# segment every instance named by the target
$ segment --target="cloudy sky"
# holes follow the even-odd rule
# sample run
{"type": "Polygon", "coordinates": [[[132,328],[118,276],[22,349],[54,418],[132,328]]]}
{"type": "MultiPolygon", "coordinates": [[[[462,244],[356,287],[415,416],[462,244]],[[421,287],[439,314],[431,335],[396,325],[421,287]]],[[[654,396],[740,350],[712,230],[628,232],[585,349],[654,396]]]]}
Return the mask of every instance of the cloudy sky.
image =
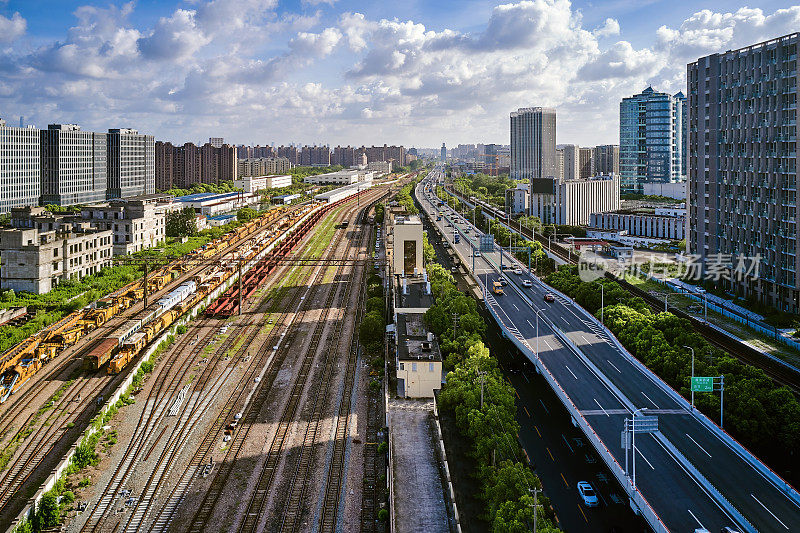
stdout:
{"type": "Polygon", "coordinates": [[[20,116],[42,128],[53,122],[76,122],[86,129],[133,127],[171,142],[199,141],[215,135],[234,143],[401,144],[415,146],[484,142],[508,143],[508,113],[518,107],[551,106],[558,109],[558,143],[593,144],[618,143],[618,100],[651,84],[659,91],[685,90],[685,64],[702,55],[733,49],[799,30],[800,7],[769,0],[747,5],[734,0],[701,2],[682,0],[537,0],[503,4],[477,1],[419,0],[357,2],[346,0],[140,0],[134,1],[0,0],[0,117],[16,125],[20,116]]]}

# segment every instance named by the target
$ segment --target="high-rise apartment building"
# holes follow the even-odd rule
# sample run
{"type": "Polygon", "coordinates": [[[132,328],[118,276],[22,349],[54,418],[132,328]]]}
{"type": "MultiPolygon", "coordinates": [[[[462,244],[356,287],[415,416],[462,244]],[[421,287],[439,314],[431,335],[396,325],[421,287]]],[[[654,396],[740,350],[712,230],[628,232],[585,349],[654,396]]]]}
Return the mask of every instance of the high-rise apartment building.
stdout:
{"type": "Polygon", "coordinates": [[[619,175],[619,145],[600,145],[593,148],[593,155],[594,173],[598,175],[619,175]]]}
{"type": "Polygon", "coordinates": [[[699,255],[706,273],[718,272],[720,268],[732,267],[720,282],[741,295],[796,313],[800,310],[800,249],[798,245],[798,213],[797,206],[798,146],[797,125],[799,32],[740,49],[702,57],[687,67],[689,155],[687,242],[690,253],[699,255]],[[757,272],[749,267],[758,264],[757,272]]]}
{"type": "Polygon", "coordinates": [[[300,155],[300,165],[305,166],[331,166],[331,153],[329,147],[325,146],[318,146],[303,146],[300,155]]]}
{"type": "Polygon", "coordinates": [[[224,142],[224,138],[220,137],[210,137],[208,142],[212,147],[216,148],[220,148],[223,146],[224,142]]]}
{"type": "Polygon", "coordinates": [[[579,148],[578,169],[578,177],[582,179],[586,179],[595,175],[593,152],[593,148],[579,148]]]}
{"type": "Polygon", "coordinates": [[[641,93],[623,99],[620,105],[620,170],[623,190],[636,191],[642,182],[656,182],[663,183],[678,182],[685,178],[686,172],[684,160],[686,137],[684,128],[686,109],[686,100],[682,92],[672,95],[654,91],[650,86],[641,93]]]}
{"type": "Polygon", "coordinates": [[[344,147],[336,146],[331,156],[331,165],[340,165],[346,168],[348,168],[354,165],[355,157],[355,148],[348,146],[344,147]]]}
{"type": "Polygon", "coordinates": [[[558,149],[561,154],[560,158],[563,162],[561,172],[561,177],[566,180],[574,180],[580,178],[580,147],[576,145],[559,145],[558,149]]]}
{"type": "Polygon", "coordinates": [[[511,163],[510,174],[513,179],[529,179],[551,177],[555,177],[556,171],[556,150],[555,146],[556,132],[556,110],[551,108],[533,107],[535,108],[521,108],[510,114],[511,148],[511,163]]]}
{"type": "Polygon", "coordinates": [[[217,184],[223,181],[231,181],[237,178],[237,147],[224,144],[217,149],[209,142],[200,147],[192,143],[186,143],[182,146],[174,146],[170,143],[158,141],[155,145],[156,169],[156,184],[158,190],[163,191],[175,187],[186,188],[198,183],[217,184]]]}
{"type": "Polygon", "coordinates": [[[108,135],[108,198],[122,198],[146,194],[153,194],[155,190],[155,141],[152,135],[139,134],[137,130],[126,128],[120,129],[110,129],[108,135]]]}
{"type": "Polygon", "coordinates": [[[620,208],[620,183],[619,176],[596,176],[586,179],[534,178],[531,183],[531,188],[529,209],[530,215],[538,217],[543,224],[576,225],[585,225],[589,223],[591,214],[616,210],[620,208]]]}
{"type": "Polygon", "coordinates": [[[440,158],[442,162],[445,162],[447,158],[447,151],[445,143],[443,142],[440,152],[440,158]]]}
{"type": "Polygon", "coordinates": [[[4,120],[0,119],[0,213],[8,213],[12,208],[38,205],[41,196],[40,167],[40,130],[31,127],[27,128],[8,127],[4,120]]]}
{"type": "Polygon", "coordinates": [[[565,171],[565,151],[562,145],[558,145],[556,149],[556,168],[555,177],[558,179],[564,179],[565,171]]]}
{"type": "Polygon", "coordinates": [[[382,146],[362,147],[362,150],[366,153],[368,162],[393,161],[396,166],[405,166],[405,148],[402,146],[392,146],[384,145],[382,146]]]}
{"type": "Polygon", "coordinates": [[[107,164],[108,151],[107,134],[83,131],[76,124],[52,124],[40,133],[41,153],[41,205],[53,204],[63,206],[101,202],[106,200],[108,183],[107,164]]]}
{"type": "Polygon", "coordinates": [[[281,157],[285,158],[289,160],[291,164],[296,165],[300,164],[300,153],[295,146],[281,146],[277,148],[277,157],[281,157]]]}

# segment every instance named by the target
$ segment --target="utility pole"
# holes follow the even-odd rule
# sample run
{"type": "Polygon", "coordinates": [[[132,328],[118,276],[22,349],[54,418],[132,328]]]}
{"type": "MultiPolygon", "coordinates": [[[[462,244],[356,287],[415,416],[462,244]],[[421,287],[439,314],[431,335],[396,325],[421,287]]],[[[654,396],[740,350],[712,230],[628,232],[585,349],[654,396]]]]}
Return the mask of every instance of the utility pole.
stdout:
{"type": "Polygon", "coordinates": [[[238,315],[241,316],[242,312],[242,289],[243,291],[242,282],[242,261],[240,258],[237,263],[238,263],[238,289],[239,287],[238,296],[238,315]]]}
{"type": "Polygon", "coordinates": [[[690,380],[691,398],[691,406],[694,411],[694,389],[691,385],[694,377],[695,361],[695,353],[693,348],[685,345],[684,347],[690,350],[692,354],[692,358],[691,375],[692,380],[690,380]]]}
{"type": "Polygon", "coordinates": [[[600,285],[601,287],[601,323],[604,323],[603,317],[604,301],[604,285],[601,281],[600,285]]]}
{"type": "Polygon", "coordinates": [[[486,372],[484,371],[478,371],[478,375],[480,380],[481,386],[481,398],[480,407],[482,411],[484,400],[484,392],[485,376],[486,372]]]}
{"type": "Polygon", "coordinates": [[[534,525],[533,529],[534,533],[537,533],[537,529],[538,507],[538,494],[544,490],[537,488],[530,489],[529,487],[529,491],[533,493],[534,497],[534,525]]]}
{"type": "Polygon", "coordinates": [[[148,283],[149,261],[145,258],[144,265],[144,289],[143,298],[144,308],[148,307],[148,283]]]}
{"type": "Polygon", "coordinates": [[[458,324],[459,319],[459,315],[456,313],[452,313],[453,323],[453,334],[454,340],[456,337],[456,332],[458,324]]]}

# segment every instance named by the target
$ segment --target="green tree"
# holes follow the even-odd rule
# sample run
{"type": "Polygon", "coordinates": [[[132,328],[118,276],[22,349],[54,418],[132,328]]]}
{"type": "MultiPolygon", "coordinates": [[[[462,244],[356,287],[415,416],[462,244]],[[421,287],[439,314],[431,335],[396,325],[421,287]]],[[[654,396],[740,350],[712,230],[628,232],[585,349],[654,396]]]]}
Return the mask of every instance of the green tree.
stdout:
{"type": "Polygon", "coordinates": [[[373,311],[365,314],[359,327],[359,334],[361,342],[365,345],[370,345],[374,346],[383,342],[384,334],[384,320],[382,314],[376,311],[373,311]]]}
{"type": "Polygon", "coordinates": [[[167,214],[166,221],[166,233],[168,237],[187,237],[197,234],[196,222],[195,224],[196,215],[194,209],[189,206],[179,211],[175,211],[167,214]]]}
{"type": "Polygon", "coordinates": [[[39,504],[39,509],[37,514],[39,517],[38,530],[52,528],[58,526],[60,517],[59,507],[57,501],[57,495],[52,491],[47,491],[42,497],[39,504]]]}
{"type": "Polygon", "coordinates": [[[242,223],[246,223],[255,218],[259,215],[258,211],[252,208],[246,207],[237,210],[237,220],[242,223]]]}

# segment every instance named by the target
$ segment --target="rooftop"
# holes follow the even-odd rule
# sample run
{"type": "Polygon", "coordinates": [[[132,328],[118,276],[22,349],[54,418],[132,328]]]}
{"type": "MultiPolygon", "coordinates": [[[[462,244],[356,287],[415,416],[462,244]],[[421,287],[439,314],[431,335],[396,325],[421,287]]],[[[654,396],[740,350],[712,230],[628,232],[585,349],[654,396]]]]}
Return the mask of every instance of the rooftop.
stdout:
{"type": "Polygon", "coordinates": [[[419,215],[396,215],[394,219],[394,225],[421,225],[421,221],[419,215]]]}
{"type": "Polygon", "coordinates": [[[401,361],[419,361],[423,360],[430,361],[441,361],[441,355],[438,343],[428,331],[423,322],[423,314],[419,313],[397,314],[397,336],[398,358],[401,361]]]}
{"type": "Polygon", "coordinates": [[[403,278],[398,274],[395,275],[396,285],[396,308],[426,309],[431,307],[433,303],[432,297],[428,292],[426,279],[422,275],[416,276],[411,276],[403,278]],[[405,291],[404,288],[404,280],[405,282],[405,291]]]}

